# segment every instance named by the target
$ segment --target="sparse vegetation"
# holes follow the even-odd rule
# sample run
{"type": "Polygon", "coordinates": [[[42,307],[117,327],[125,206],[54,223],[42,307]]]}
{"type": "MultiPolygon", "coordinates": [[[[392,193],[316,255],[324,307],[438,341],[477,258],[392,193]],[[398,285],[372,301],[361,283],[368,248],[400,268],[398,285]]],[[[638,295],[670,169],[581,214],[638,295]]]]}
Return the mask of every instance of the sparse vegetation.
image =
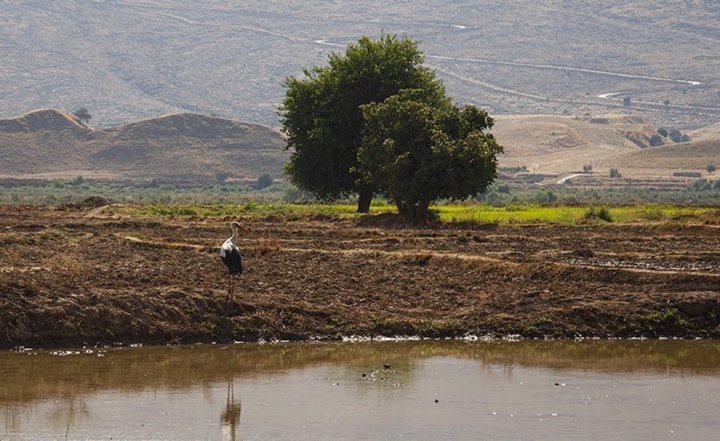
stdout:
{"type": "Polygon", "coordinates": [[[701,178],[692,183],[691,187],[690,188],[694,191],[708,191],[712,189],[713,185],[712,181],[706,180],[708,179],[701,178]]]}
{"type": "Polygon", "coordinates": [[[659,134],[654,134],[650,136],[649,141],[650,146],[654,147],[657,146],[662,145],[664,144],[662,136],[659,134]]]}
{"type": "Polygon", "coordinates": [[[610,211],[607,207],[598,207],[600,208],[593,207],[589,207],[584,214],[585,219],[598,219],[602,220],[606,222],[612,222],[613,218],[610,211]]]}
{"type": "Polygon", "coordinates": [[[273,180],[271,176],[268,174],[263,174],[258,177],[256,185],[257,189],[264,189],[271,186],[273,184],[273,180]]]}
{"type": "Polygon", "coordinates": [[[228,178],[230,177],[230,173],[223,171],[219,171],[214,174],[215,180],[219,183],[225,183],[228,178]]]}
{"type": "Polygon", "coordinates": [[[86,107],[81,107],[80,108],[73,112],[73,115],[80,121],[86,124],[88,124],[91,119],[92,119],[92,116],[86,107]]]}
{"type": "Polygon", "coordinates": [[[690,138],[688,134],[683,134],[680,130],[676,129],[673,129],[669,131],[668,135],[672,141],[676,143],[689,142],[690,138]]]}
{"type": "Polygon", "coordinates": [[[498,171],[500,172],[513,174],[515,173],[528,172],[527,166],[521,166],[517,167],[498,167],[498,171]]]}

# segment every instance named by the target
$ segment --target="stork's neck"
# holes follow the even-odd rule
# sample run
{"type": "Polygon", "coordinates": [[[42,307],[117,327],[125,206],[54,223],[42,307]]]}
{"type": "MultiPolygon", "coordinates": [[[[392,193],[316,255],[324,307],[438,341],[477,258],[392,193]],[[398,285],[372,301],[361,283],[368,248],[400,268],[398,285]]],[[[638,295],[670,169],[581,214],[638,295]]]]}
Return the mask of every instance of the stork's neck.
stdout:
{"type": "Polygon", "coordinates": [[[233,245],[237,245],[237,241],[239,237],[239,229],[235,227],[232,228],[233,232],[233,233],[230,239],[233,244],[233,245]]]}

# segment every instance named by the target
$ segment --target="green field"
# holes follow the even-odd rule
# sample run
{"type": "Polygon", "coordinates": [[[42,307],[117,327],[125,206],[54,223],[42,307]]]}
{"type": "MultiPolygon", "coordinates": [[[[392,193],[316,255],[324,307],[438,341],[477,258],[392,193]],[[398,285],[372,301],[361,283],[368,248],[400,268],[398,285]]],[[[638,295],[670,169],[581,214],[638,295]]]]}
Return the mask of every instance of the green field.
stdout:
{"type": "MultiPolygon", "coordinates": [[[[691,219],[700,215],[719,212],[717,207],[693,207],[662,205],[643,205],[610,207],[572,206],[511,205],[500,207],[480,204],[445,204],[432,207],[441,222],[468,222],[482,224],[516,224],[535,223],[580,224],[590,222],[644,223],[691,219]],[[604,208],[606,215],[597,214],[604,208]]],[[[293,218],[311,218],[317,216],[356,217],[362,216],[355,212],[355,204],[318,204],[262,203],[248,202],[243,204],[175,205],[149,205],[112,208],[112,210],[136,216],[212,217],[239,216],[262,217],[273,216],[293,218]]],[[[396,207],[383,202],[376,202],[372,205],[370,214],[397,213],[396,207]]]]}
{"type": "MultiPolygon", "coordinates": [[[[115,184],[84,182],[72,182],[55,181],[44,185],[0,186],[0,205],[45,205],[63,207],[93,196],[105,197],[113,206],[105,209],[135,216],[219,217],[236,216],[307,218],[317,216],[357,217],[355,202],[350,200],[338,203],[324,203],[313,201],[311,196],[286,183],[277,183],[259,190],[247,184],[228,185],[220,184],[192,187],[180,187],[168,185],[138,187],[115,184]]],[[[720,210],[720,190],[711,189],[699,191],[692,189],[661,193],[644,190],[595,190],[585,191],[569,189],[512,189],[510,194],[495,191],[494,186],[484,194],[463,203],[439,203],[432,207],[440,221],[509,224],[544,222],[563,224],[575,224],[610,221],[616,223],[682,221],[720,210]],[[660,195],[665,199],[653,200],[655,195],[660,195]]],[[[375,200],[371,208],[371,214],[397,213],[395,206],[383,200],[375,200]]]]}

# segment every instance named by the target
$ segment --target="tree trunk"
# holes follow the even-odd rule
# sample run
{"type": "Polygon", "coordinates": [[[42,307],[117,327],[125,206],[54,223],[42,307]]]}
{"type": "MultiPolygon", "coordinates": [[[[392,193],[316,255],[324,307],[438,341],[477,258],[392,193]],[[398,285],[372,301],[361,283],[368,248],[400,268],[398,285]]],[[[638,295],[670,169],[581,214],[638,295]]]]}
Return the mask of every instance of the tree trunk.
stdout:
{"type": "Polygon", "coordinates": [[[373,189],[369,186],[364,186],[359,189],[358,207],[357,210],[358,213],[368,213],[371,205],[373,194],[373,189]]]}
{"type": "Polygon", "coordinates": [[[418,219],[425,220],[429,219],[430,215],[429,209],[430,201],[422,201],[418,203],[417,208],[416,214],[418,219]]]}

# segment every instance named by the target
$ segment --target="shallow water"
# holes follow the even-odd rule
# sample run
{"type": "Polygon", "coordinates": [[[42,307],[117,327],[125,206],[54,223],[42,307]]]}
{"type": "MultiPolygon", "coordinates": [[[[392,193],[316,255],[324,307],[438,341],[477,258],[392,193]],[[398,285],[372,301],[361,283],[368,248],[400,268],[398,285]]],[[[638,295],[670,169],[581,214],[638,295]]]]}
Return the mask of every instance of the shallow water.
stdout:
{"type": "Polygon", "coordinates": [[[296,344],[135,348],[52,353],[32,351],[0,353],[0,440],[299,440],[465,440],[492,439],[515,440],[716,440],[720,429],[720,341],[457,342],[459,341],[320,344],[296,344]]]}

